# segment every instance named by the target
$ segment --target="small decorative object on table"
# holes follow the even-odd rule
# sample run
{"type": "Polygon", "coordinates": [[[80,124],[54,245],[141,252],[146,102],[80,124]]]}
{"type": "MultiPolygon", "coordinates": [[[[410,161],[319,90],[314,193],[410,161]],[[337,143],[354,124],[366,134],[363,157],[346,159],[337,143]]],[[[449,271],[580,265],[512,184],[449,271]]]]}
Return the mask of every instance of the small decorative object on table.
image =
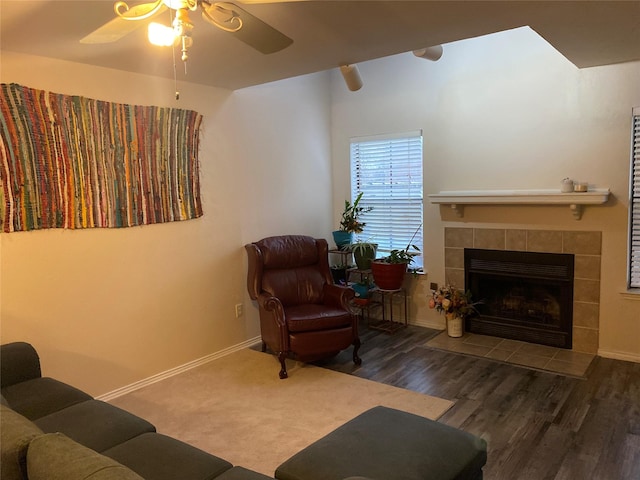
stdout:
{"type": "Polygon", "coordinates": [[[564,193],[572,193],[574,190],[574,182],[569,177],[565,178],[561,181],[561,192],[564,193]]]}
{"type": "Polygon", "coordinates": [[[575,182],[574,185],[574,192],[581,192],[579,193],[587,192],[588,190],[588,183],[586,182],[575,182]]]}
{"type": "Polygon", "coordinates": [[[432,295],[429,301],[429,308],[434,308],[440,313],[444,313],[447,320],[447,332],[450,337],[461,337],[463,333],[463,328],[464,320],[468,317],[478,313],[475,307],[479,302],[472,302],[470,291],[465,292],[456,288],[451,285],[446,285],[432,291],[432,295]]]}

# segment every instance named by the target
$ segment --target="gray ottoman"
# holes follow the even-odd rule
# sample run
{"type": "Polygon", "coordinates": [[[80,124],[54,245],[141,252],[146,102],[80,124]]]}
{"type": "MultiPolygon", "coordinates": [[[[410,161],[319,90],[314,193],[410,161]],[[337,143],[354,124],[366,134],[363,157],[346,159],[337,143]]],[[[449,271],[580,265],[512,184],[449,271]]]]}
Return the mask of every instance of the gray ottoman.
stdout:
{"type": "Polygon", "coordinates": [[[215,477],[215,480],[273,480],[273,478],[245,468],[236,466],[224,472],[222,475],[215,477]]]}
{"type": "Polygon", "coordinates": [[[446,425],[399,410],[378,406],[361,414],[301,451],[280,465],[275,472],[275,477],[280,480],[342,480],[349,477],[364,477],[374,480],[482,480],[482,468],[487,461],[486,443],[483,439],[446,425]]]}

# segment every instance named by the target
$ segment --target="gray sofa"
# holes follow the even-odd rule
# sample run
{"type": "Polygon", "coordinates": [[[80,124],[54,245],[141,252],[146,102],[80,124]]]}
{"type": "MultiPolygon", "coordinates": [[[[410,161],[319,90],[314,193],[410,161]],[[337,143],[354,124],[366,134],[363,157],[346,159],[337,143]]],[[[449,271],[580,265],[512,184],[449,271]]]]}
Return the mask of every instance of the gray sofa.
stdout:
{"type": "Polygon", "coordinates": [[[95,399],[81,390],[51,378],[42,377],[38,354],[29,343],[17,342],[0,346],[0,379],[1,387],[0,426],[1,480],[74,480],[78,479],[107,480],[115,479],[124,480],[211,480],[265,480],[271,478],[231,463],[173,438],[157,433],[155,427],[147,421],[112,405],[95,399]]]}
{"type": "MultiPolygon", "coordinates": [[[[42,377],[38,355],[33,347],[25,342],[0,345],[0,417],[0,479],[8,480],[267,480],[271,478],[228,462],[180,441],[156,432],[155,427],[145,420],[54,379],[42,377]]],[[[359,415],[297,453],[276,468],[275,479],[284,480],[481,480],[487,457],[485,441],[464,431],[409,413],[378,405],[359,415]]]]}

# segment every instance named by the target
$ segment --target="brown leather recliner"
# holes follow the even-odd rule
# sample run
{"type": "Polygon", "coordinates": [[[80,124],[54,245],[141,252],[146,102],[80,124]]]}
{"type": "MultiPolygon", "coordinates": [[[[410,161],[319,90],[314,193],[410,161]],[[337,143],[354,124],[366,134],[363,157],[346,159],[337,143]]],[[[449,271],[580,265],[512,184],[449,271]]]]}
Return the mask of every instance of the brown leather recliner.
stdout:
{"type": "Polygon", "coordinates": [[[328,245],[326,240],[299,235],[272,236],[244,246],[248,254],[248,271],[247,284],[250,297],[258,303],[259,308],[263,353],[267,346],[278,355],[281,365],[280,378],[287,378],[285,359],[291,354],[302,361],[311,361],[332,356],[353,344],[353,362],[358,365],[362,362],[357,353],[360,345],[357,327],[357,317],[350,312],[348,304],[354,295],[353,289],[333,284],[328,262],[328,245]]]}

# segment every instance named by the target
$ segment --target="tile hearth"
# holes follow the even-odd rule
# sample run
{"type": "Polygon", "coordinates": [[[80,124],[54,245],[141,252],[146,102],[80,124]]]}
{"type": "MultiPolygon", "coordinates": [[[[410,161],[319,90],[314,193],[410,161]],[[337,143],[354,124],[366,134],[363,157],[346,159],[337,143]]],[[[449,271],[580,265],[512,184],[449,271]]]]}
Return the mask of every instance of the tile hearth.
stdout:
{"type": "Polygon", "coordinates": [[[428,341],[424,346],[455,353],[460,353],[522,366],[571,376],[584,377],[595,355],[564,349],[489,336],[469,333],[464,333],[462,337],[456,338],[449,337],[445,331],[437,335],[428,341]]]}

